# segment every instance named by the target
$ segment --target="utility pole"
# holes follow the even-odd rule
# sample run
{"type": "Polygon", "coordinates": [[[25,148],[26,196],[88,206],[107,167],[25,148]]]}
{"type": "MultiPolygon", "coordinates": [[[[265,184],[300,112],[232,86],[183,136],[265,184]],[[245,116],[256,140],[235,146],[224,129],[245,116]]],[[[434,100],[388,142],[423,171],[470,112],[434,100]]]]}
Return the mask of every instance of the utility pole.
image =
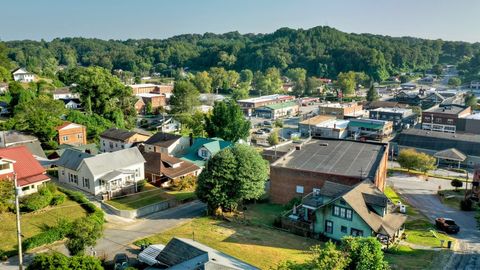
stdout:
{"type": "Polygon", "coordinates": [[[14,171],[14,178],[15,198],[16,219],[17,227],[17,232],[18,248],[19,266],[19,270],[23,270],[22,240],[20,219],[19,198],[19,189],[17,185],[17,175],[14,171]]]}

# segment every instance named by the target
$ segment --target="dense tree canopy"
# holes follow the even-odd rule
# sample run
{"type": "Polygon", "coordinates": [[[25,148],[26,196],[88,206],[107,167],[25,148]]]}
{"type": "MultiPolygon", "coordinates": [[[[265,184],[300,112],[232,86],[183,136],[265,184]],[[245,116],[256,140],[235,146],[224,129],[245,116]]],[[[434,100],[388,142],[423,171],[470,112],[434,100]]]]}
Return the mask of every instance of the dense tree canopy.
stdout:
{"type": "Polygon", "coordinates": [[[210,159],[199,177],[196,192],[198,198],[207,204],[211,214],[218,209],[225,211],[235,210],[240,202],[244,200],[258,199],[264,193],[265,183],[268,177],[268,164],[255,149],[249,146],[241,144],[236,144],[235,146],[222,150],[210,159]]]}
{"type": "Polygon", "coordinates": [[[400,152],[397,160],[401,167],[405,168],[409,170],[414,169],[424,172],[426,172],[435,168],[436,159],[433,157],[421,152],[418,152],[414,149],[405,149],[400,152]]]}
{"type": "Polygon", "coordinates": [[[250,126],[250,122],[244,116],[240,108],[235,101],[231,100],[226,102],[216,102],[213,109],[212,113],[206,118],[206,124],[205,129],[210,137],[218,137],[230,141],[235,142],[241,139],[245,139],[249,134],[250,126]]]}
{"type": "MultiPolygon", "coordinates": [[[[453,42],[406,37],[400,38],[367,34],[348,34],[329,27],[315,27],[310,29],[297,29],[282,28],[270,34],[248,34],[242,35],[237,32],[218,34],[207,33],[182,35],[162,40],[146,39],[121,41],[80,38],[69,38],[55,39],[49,42],[43,41],[12,41],[6,42],[9,58],[13,60],[15,65],[24,67],[38,74],[49,76],[53,75],[58,65],[69,66],[100,66],[110,70],[121,70],[131,72],[138,76],[152,72],[159,72],[171,76],[178,67],[186,67],[194,71],[208,70],[212,67],[221,67],[239,72],[243,69],[249,69],[253,71],[264,71],[272,66],[283,71],[289,68],[304,68],[309,76],[314,76],[335,78],[338,73],[352,70],[365,73],[376,81],[384,80],[389,75],[411,70],[425,70],[440,62],[454,64],[471,57],[480,50],[480,43],[453,42]]],[[[0,66],[2,61],[0,52],[0,66]]]]}
{"type": "Polygon", "coordinates": [[[199,93],[197,89],[193,83],[186,81],[180,81],[176,82],[173,90],[173,95],[170,100],[170,104],[172,108],[172,112],[176,114],[185,113],[193,113],[196,106],[200,105],[199,100],[199,93]]]}
{"type": "Polygon", "coordinates": [[[60,270],[67,270],[71,269],[82,270],[103,270],[103,268],[100,260],[94,257],[82,255],[72,256],[74,257],[68,257],[60,253],[55,252],[53,253],[40,253],[36,255],[33,260],[26,269],[29,270],[49,270],[53,269],[60,270]]]}

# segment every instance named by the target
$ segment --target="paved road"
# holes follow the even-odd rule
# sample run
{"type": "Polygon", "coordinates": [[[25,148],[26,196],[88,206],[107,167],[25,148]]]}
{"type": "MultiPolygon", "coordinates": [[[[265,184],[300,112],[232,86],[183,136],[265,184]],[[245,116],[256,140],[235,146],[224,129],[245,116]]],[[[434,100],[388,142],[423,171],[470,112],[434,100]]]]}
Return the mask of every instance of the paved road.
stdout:
{"type": "Polygon", "coordinates": [[[443,188],[450,188],[450,182],[445,180],[429,178],[429,181],[422,180],[416,177],[399,175],[396,175],[388,179],[389,185],[394,186],[395,190],[413,206],[418,209],[430,219],[433,221],[435,217],[446,217],[454,219],[461,228],[461,231],[453,237],[458,238],[458,244],[455,252],[445,267],[444,270],[457,269],[480,269],[480,232],[477,228],[475,217],[474,219],[475,212],[465,212],[459,211],[442,204],[436,194],[440,185],[443,188]]]}
{"type": "MultiPolygon", "coordinates": [[[[140,219],[134,220],[124,219],[111,215],[107,215],[107,223],[104,231],[104,235],[97,243],[95,248],[98,257],[105,258],[109,260],[113,259],[114,255],[118,253],[126,253],[133,258],[138,250],[135,250],[131,244],[138,239],[142,238],[168,230],[190,220],[195,217],[201,216],[205,210],[205,205],[197,200],[183,205],[150,215],[140,219]]],[[[4,264],[0,264],[0,269],[18,269],[18,258],[14,257],[4,264]]],[[[59,245],[52,248],[54,250],[65,254],[69,254],[64,245],[59,245]]],[[[33,254],[27,254],[25,261],[28,262],[33,258],[33,254]]]]}

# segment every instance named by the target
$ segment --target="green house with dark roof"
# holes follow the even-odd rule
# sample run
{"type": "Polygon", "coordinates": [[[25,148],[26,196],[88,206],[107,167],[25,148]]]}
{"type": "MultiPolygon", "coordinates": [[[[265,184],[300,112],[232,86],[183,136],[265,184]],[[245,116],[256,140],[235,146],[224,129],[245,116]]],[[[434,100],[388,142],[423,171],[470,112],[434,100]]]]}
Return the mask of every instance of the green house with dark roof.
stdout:
{"type": "Polygon", "coordinates": [[[206,161],[207,161],[217,153],[222,150],[233,145],[231,142],[223,140],[219,138],[195,138],[193,143],[186,154],[180,157],[182,159],[193,163],[201,168],[205,166],[206,161]]]}
{"type": "Polygon", "coordinates": [[[336,240],[340,240],[345,236],[372,236],[381,238],[387,242],[391,242],[400,237],[403,232],[403,225],[407,218],[407,216],[399,212],[399,207],[394,204],[368,179],[354,186],[349,186],[327,181],[323,186],[315,190],[303,198],[301,204],[294,209],[282,218],[282,227],[297,233],[303,233],[304,235],[317,237],[324,236],[336,240]]]}
{"type": "Polygon", "coordinates": [[[288,101],[290,102],[285,102],[272,104],[260,107],[255,110],[256,116],[259,117],[265,118],[274,119],[291,116],[295,116],[298,114],[299,110],[299,106],[297,102],[293,101],[288,101]]]}

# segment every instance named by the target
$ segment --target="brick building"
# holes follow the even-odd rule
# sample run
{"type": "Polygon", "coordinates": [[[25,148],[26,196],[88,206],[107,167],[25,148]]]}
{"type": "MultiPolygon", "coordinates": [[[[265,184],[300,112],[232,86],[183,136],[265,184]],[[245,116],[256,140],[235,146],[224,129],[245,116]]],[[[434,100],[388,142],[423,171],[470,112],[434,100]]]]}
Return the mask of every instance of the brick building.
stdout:
{"type": "Polygon", "coordinates": [[[63,122],[65,123],[61,125],[56,128],[58,135],[58,144],[82,145],[86,144],[86,127],[82,125],[70,122],[63,122]]]}
{"type": "Polygon", "coordinates": [[[422,112],[422,129],[427,130],[455,133],[457,130],[457,122],[460,120],[458,119],[472,114],[471,107],[454,104],[448,104],[443,105],[437,105],[429,109],[422,112]]]}
{"type": "Polygon", "coordinates": [[[351,102],[347,103],[323,103],[319,105],[319,113],[326,115],[332,115],[340,119],[345,119],[362,117],[366,113],[363,109],[363,105],[359,104],[355,102],[351,102]]]}
{"type": "Polygon", "coordinates": [[[141,94],[137,94],[137,100],[135,104],[134,105],[136,110],[138,114],[145,114],[146,112],[146,108],[148,102],[152,105],[152,110],[153,112],[157,111],[160,107],[165,107],[167,104],[167,100],[166,95],[162,94],[147,93],[143,93],[141,94]]]}
{"type": "Polygon", "coordinates": [[[244,113],[248,116],[252,116],[256,110],[257,109],[264,106],[282,103],[291,101],[295,99],[295,97],[294,96],[275,94],[274,95],[270,95],[240,100],[236,101],[241,108],[244,113]]]}
{"type": "Polygon", "coordinates": [[[387,162],[388,144],[378,143],[364,143],[355,141],[328,139],[312,139],[298,146],[270,165],[270,198],[273,203],[285,204],[294,198],[301,198],[317,189],[322,189],[326,181],[342,185],[351,186],[355,185],[366,179],[370,179],[382,192],[386,184],[387,162]]]}

